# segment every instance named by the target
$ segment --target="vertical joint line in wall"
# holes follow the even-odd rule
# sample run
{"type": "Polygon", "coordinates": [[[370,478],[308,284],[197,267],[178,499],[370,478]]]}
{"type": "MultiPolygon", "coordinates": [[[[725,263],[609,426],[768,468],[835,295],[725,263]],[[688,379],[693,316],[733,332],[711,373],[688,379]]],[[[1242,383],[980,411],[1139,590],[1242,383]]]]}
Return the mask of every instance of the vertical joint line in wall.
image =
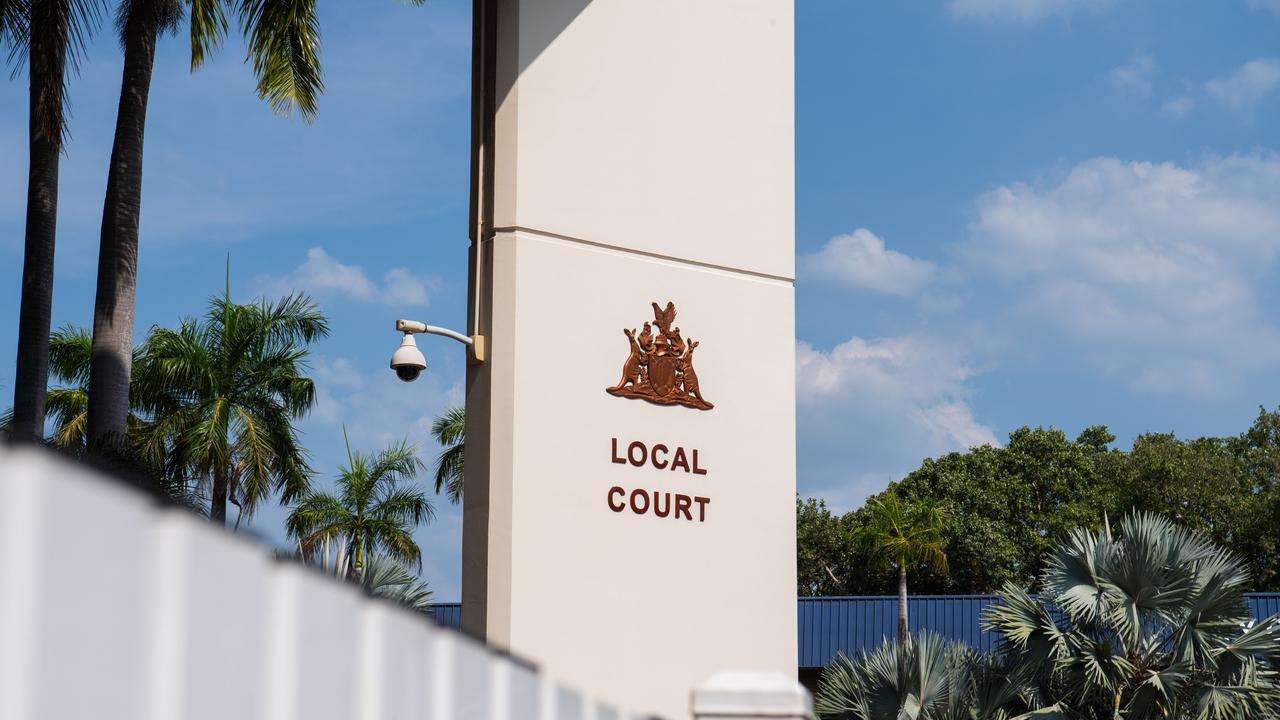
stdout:
{"type": "Polygon", "coordinates": [[[485,334],[482,328],[485,266],[484,242],[491,226],[492,163],[494,75],[495,12],[492,0],[475,0],[473,5],[472,62],[472,124],[471,221],[472,263],[469,331],[470,335],[485,334]]]}

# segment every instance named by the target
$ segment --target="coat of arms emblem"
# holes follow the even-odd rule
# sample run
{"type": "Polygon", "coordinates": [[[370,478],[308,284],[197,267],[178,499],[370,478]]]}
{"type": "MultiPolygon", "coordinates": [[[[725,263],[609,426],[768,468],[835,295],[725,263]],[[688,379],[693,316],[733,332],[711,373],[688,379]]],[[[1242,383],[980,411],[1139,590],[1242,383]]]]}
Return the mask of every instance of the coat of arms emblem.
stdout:
{"type": "Polygon", "coordinates": [[[691,339],[686,342],[682,337],[680,327],[671,327],[677,313],[673,302],[668,302],[665,309],[653,301],[654,322],[645,322],[638,335],[636,329],[622,329],[630,344],[630,353],[623,366],[621,379],[617,385],[606,389],[608,393],[620,397],[639,399],[662,405],[680,405],[703,410],[713,409],[713,404],[702,398],[698,377],[693,366],[693,354],[699,343],[691,339]],[[652,331],[656,325],[657,335],[652,331]]]}

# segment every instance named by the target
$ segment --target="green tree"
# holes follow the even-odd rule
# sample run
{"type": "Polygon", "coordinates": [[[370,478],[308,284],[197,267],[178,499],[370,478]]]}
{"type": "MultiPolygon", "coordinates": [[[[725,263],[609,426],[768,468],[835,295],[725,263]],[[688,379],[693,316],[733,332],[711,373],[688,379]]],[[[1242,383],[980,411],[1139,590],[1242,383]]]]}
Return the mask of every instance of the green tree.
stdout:
{"type": "Polygon", "coordinates": [[[947,516],[946,507],[934,501],[923,500],[907,505],[892,493],[869,501],[869,522],[860,531],[860,540],[870,551],[872,557],[895,568],[898,578],[898,640],[900,644],[906,643],[909,635],[907,598],[907,567],[925,564],[943,572],[947,570],[947,559],[943,547],[942,532],[947,516]]]}
{"type": "MultiPolygon", "coordinates": [[[[927,499],[945,504],[951,512],[942,534],[950,572],[943,574],[923,566],[913,576],[916,591],[940,593],[992,593],[1011,581],[1029,586],[1044,571],[1059,539],[1076,526],[1100,528],[1105,517],[1119,517],[1136,508],[1161,512],[1235,550],[1250,569],[1255,590],[1280,590],[1280,412],[1260,409],[1250,428],[1237,436],[1182,439],[1167,433],[1139,434],[1129,450],[1114,449],[1115,436],[1103,425],[1086,428],[1073,440],[1056,428],[1021,428],[1010,433],[1006,447],[983,446],[923,461],[920,467],[879,494],[892,494],[909,503],[927,499]]],[[[831,568],[843,588],[822,590],[847,594],[884,594],[892,591],[881,576],[863,572],[870,558],[859,548],[834,561],[831,568]]],[[[864,507],[837,519],[850,533],[868,525],[871,508],[864,507]]],[[[802,521],[798,513],[797,559],[800,570],[808,569],[802,553],[810,551],[811,541],[801,537],[802,521]]]]}
{"type": "Polygon", "coordinates": [[[29,79],[29,158],[25,238],[14,389],[13,419],[9,426],[14,438],[33,440],[43,437],[48,370],[60,158],[67,135],[67,79],[77,68],[87,40],[100,21],[106,0],[0,0],[0,43],[13,46],[9,58],[26,61],[29,79]]]}
{"type": "MultiPolygon", "coordinates": [[[[1006,447],[983,446],[926,461],[916,470],[877,496],[896,495],[908,503],[930,501],[944,504],[950,513],[942,534],[949,571],[945,574],[924,567],[916,576],[915,586],[928,593],[991,593],[1010,581],[1029,583],[1043,567],[1056,539],[1075,526],[1100,524],[1104,514],[1115,506],[1111,467],[1119,454],[1107,447],[1115,438],[1102,426],[1089,427],[1073,442],[1061,430],[1023,427],[1011,433],[1006,447]]],[[[856,594],[884,591],[876,578],[850,590],[856,594]]],[[[850,520],[856,527],[868,523],[869,508],[861,508],[850,520]]]]}
{"type": "Polygon", "coordinates": [[[810,498],[803,501],[796,497],[797,591],[799,596],[846,595],[857,565],[853,557],[859,555],[859,549],[854,542],[854,536],[846,519],[831,513],[823,500],[810,498]]]}
{"type": "Polygon", "coordinates": [[[1247,505],[1253,500],[1251,491],[1243,484],[1245,478],[1226,438],[1201,438],[1188,441],[1180,440],[1171,433],[1138,435],[1115,480],[1119,494],[1118,510],[1143,509],[1164,515],[1184,527],[1202,533],[1219,544],[1234,544],[1247,505]]]}
{"type": "MultiPolygon", "coordinates": [[[[315,404],[315,387],[305,373],[309,343],[328,334],[328,320],[306,295],[293,295],[273,303],[264,299],[250,304],[233,304],[228,293],[211,299],[204,319],[185,318],[176,331],[155,327],[143,349],[155,367],[156,378],[179,402],[156,418],[151,446],[168,443],[172,464],[185,468],[209,485],[210,519],[225,525],[228,500],[239,507],[238,520],[251,518],[259,503],[272,492],[279,492],[281,504],[290,502],[308,489],[310,470],[294,424],[315,404]]],[[[90,395],[90,414],[95,399],[90,395]]]]}
{"type": "MultiPolygon", "coordinates": [[[[227,12],[234,14],[243,35],[257,84],[257,94],[281,114],[297,109],[308,122],[316,116],[317,99],[323,88],[319,56],[320,32],[315,0],[273,2],[262,0],[121,0],[115,21],[124,53],[123,77],[103,212],[93,327],[94,339],[88,429],[91,440],[104,441],[124,433],[134,317],[138,242],[142,181],[144,129],[157,40],[163,32],[176,32],[187,15],[191,50],[190,68],[194,71],[221,43],[228,30],[227,12]]],[[[409,0],[418,6],[426,0],[409,0]]]]}
{"type": "Polygon", "coordinates": [[[1039,697],[1044,712],[1058,716],[1162,720],[1166,718],[1231,719],[1270,718],[1280,712],[1280,624],[1274,616],[1254,625],[1243,593],[1249,584],[1248,570],[1235,556],[1200,533],[1176,526],[1168,519],[1149,513],[1126,515],[1116,537],[1108,530],[1075,529],[1058,547],[1040,581],[1040,596],[1033,596],[1021,586],[1012,583],[1002,591],[1003,602],[987,608],[987,625],[1003,635],[1011,666],[1032,670],[1024,695],[1039,697]]]}
{"type": "MultiPolygon", "coordinates": [[[[943,533],[944,550],[948,559],[948,572],[945,576],[922,567],[915,580],[919,593],[982,592],[998,588],[1002,582],[1019,576],[1019,569],[1025,563],[1023,541],[1028,533],[1023,526],[1027,517],[1013,515],[1023,488],[1020,478],[1010,474],[1004,461],[1006,449],[984,446],[965,453],[952,453],[937,459],[926,459],[920,468],[883,492],[881,496],[896,495],[910,503],[924,500],[946,504],[951,514],[943,533]]],[[[865,507],[858,511],[860,525],[866,524],[870,509],[865,507]]]]}
{"type": "Polygon", "coordinates": [[[426,495],[419,488],[407,485],[423,467],[414,448],[402,441],[375,454],[368,455],[348,450],[348,466],[340,468],[336,492],[310,491],[302,495],[288,517],[286,527],[290,537],[295,539],[304,558],[313,558],[326,539],[341,539],[347,549],[342,575],[363,569],[365,556],[381,553],[400,563],[421,565],[421,550],[411,536],[417,525],[434,517],[434,511],[426,495]]]}
{"type": "Polygon", "coordinates": [[[1236,460],[1238,470],[1241,475],[1239,486],[1250,495],[1252,502],[1246,504],[1244,516],[1238,519],[1242,526],[1234,546],[1248,561],[1258,590],[1280,590],[1280,411],[1269,411],[1261,407],[1251,427],[1239,436],[1230,440],[1230,448],[1236,460]]]}
{"type": "Polygon", "coordinates": [[[434,479],[434,487],[437,494],[446,489],[450,501],[455,505],[461,501],[464,487],[465,443],[465,407],[453,407],[434,420],[430,434],[445,448],[437,458],[434,479]]]}

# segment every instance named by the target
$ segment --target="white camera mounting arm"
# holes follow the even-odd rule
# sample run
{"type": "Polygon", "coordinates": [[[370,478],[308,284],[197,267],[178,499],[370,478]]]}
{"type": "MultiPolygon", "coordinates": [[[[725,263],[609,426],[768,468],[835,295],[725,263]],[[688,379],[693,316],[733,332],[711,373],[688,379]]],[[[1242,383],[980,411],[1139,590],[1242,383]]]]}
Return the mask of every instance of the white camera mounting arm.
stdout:
{"type": "Polygon", "coordinates": [[[450,329],[429,325],[416,321],[399,318],[396,322],[396,330],[408,334],[418,333],[433,334],[448,337],[462,343],[469,348],[468,357],[470,362],[478,364],[485,362],[485,339],[483,335],[468,336],[450,329]]]}

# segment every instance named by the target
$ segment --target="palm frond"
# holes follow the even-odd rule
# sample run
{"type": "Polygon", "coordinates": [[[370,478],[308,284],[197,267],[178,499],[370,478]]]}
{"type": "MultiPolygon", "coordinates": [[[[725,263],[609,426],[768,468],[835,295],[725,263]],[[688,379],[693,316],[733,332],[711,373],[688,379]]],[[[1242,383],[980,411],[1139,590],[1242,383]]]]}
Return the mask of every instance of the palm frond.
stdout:
{"type": "Polygon", "coordinates": [[[35,131],[51,143],[55,151],[60,151],[68,135],[67,119],[71,113],[67,84],[70,76],[79,73],[80,61],[86,51],[87,43],[100,25],[107,8],[107,0],[0,0],[0,42],[8,43],[11,48],[9,56],[15,78],[24,64],[29,67],[32,79],[35,131]]]}
{"type": "Polygon", "coordinates": [[[48,390],[46,396],[46,410],[55,427],[51,440],[54,445],[66,449],[77,449],[84,446],[87,436],[87,424],[88,392],[82,387],[69,388],[57,387],[48,390]]]}
{"type": "Polygon", "coordinates": [[[190,69],[194,70],[203,64],[209,54],[219,47],[228,29],[228,25],[223,8],[223,0],[187,0],[189,7],[189,21],[191,53],[190,69]]]}
{"type": "Polygon", "coordinates": [[[422,567],[422,556],[420,548],[412,537],[410,528],[403,523],[392,520],[378,519],[369,519],[365,524],[368,549],[380,549],[399,562],[416,566],[420,571],[422,567]]]}
{"type": "Polygon", "coordinates": [[[451,503],[456,504],[461,501],[465,482],[465,408],[460,406],[451,408],[432,422],[431,435],[445,448],[437,457],[434,478],[435,493],[446,492],[451,503]]]}
{"type": "Polygon", "coordinates": [[[435,511],[430,501],[422,491],[416,488],[391,488],[384,492],[370,512],[370,518],[398,522],[413,526],[434,520],[435,511]]]}
{"type": "Polygon", "coordinates": [[[49,373],[64,383],[84,387],[88,387],[92,346],[92,336],[90,331],[83,327],[68,324],[62,326],[51,332],[49,346],[49,373]]]}
{"type": "Polygon", "coordinates": [[[888,640],[877,647],[851,658],[841,653],[824,669],[816,697],[815,712],[822,719],[851,718],[858,720],[941,720],[945,718],[968,718],[974,715],[974,671],[980,661],[976,655],[961,651],[934,634],[925,633],[910,637],[904,645],[888,640]]]}
{"type": "Polygon", "coordinates": [[[240,0],[237,9],[241,27],[258,84],[259,97],[266,100],[277,113],[286,114],[297,109],[307,121],[313,120],[317,111],[317,97],[323,90],[319,59],[319,27],[314,0],[289,0],[282,2],[263,0],[240,0]]]}
{"type": "Polygon", "coordinates": [[[428,612],[433,595],[426,583],[414,576],[400,564],[382,554],[372,553],[366,559],[360,577],[360,583],[363,589],[372,596],[387,599],[419,612],[428,612]]]}
{"type": "Polygon", "coordinates": [[[1011,583],[1002,588],[1001,595],[1002,602],[988,606],[983,612],[983,623],[985,628],[1000,633],[1003,651],[1010,655],[1020,657],[1027,666],[1039,666],[1050,661],[1057,661],[1070,655],[1070,648],[1066,631],[1058,625],[1049,609],[1032,597],[1023,588],[1011,583]]]}

